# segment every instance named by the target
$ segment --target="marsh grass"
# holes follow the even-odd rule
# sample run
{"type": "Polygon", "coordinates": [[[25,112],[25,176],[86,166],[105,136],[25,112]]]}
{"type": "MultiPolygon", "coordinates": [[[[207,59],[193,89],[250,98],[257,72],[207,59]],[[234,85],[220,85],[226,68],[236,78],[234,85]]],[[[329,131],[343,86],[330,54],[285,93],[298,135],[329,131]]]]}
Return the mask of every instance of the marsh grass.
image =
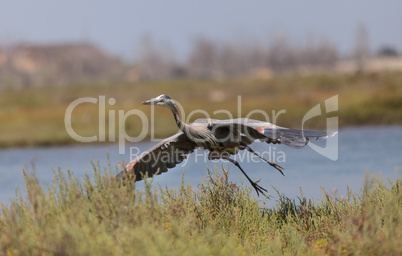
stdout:
{"type": "MultiPolygon", "coordinates": [[[[286,110],[286,114],[279,115],[276,124],[297,129],[301,128],[302,120],[308,110],[320,103],[323,108],[325,100],[335,95],[339,95],[339,111],[330,115],[339,117],[339,126],[402,124],[402,72],[383,72],[381,73],[338,74],[288,75],[274,77],[268,81],[249,78],[242,78],[223,80],[195,80],[189,79],[165,81],[101,84],[90,86],[83,86],[28,88],[24,90],[3,90],[0,94],[0,148],[19,146],[55,145],[77,143],[74,139],[69,136],[64,125],[64,117],[68,104],[81,97],[92,97],[98,100],[100,95],[104,95],[106,99],[115,98],[116,104],[112,106],[106,103],[106,141],[109,141],[109,111],[115,112],[115,142],[119,139],[118,128],[124,128],[129,135],[135,137],[141,133],[143,125],[139,117],[133,116],[127,119],[123,126],[118,123],[118,109],[127,112],[133,108],[144,112],[150,118],[150,107],[139,104],[145,100],[164,93],[180,101],[187,116],[194,110],[204,110],[213,118],[225,119],[230,118],[224,114],[213,114],[218,110],[227,110],[235,117],[246,117],[251,111],[262,110],[268,114],[272,123],[273,119],[272,111],[286,110]],[[237,95],[242,95],[241,104],[241,113],[238,113],[237,95]],[[220,95],[217,99],[214,94],[220,95]]],[[[78,106],[73,110],[72,125],[75,132],[82,136],[99,136],[99,108],[97,104],[86,103],[78,106]]],[[[178,130],[169,110],[155,110],[155,137],[164,138],[173,134],[178,130]]],[[[315,118],[305,124],[305,128],[322,129],[326,127],[326,115],[315,118]]],[[[206,116],[199,113],[185,121],[193,122],[196,118],[202,118],[206,116]]],[[[255,114],[248,117],[255,119],[266,120],[263,115],[255,114]]]]}
{"type": "Polygon", "coordinates": [[[393,181],[386,185],[381,178],[371,177],[366,180],[359,194],[349,190],[345,198],[323,192],[323,199],[316,202],[307,199],[301,194],[297,201],[289,198],[277,191],[276,206],[271,208],[261,207],[263,203],[250,196],[251,189],[230,182],[228,172],[209,171],[209,177],[196,188],[182,182],[178,189],[154,187],[151,179],[145,181],[145,190],[136,189],[134,184],[128,183],[124,185],[113,178],[115,171],[111,166],[102,169],[98,164],[94,164],[94,175],[79,179],[70,172],[55,171],[53,180],[46,188],[40,184],[34,173],[24,173],[26,195],[17,190],[15,196],[8,205],[1,205],[0,224],[0,255],[7,255],[276,255],[401,255],[402,225],[402,193],[400,180],[393,181]]]}

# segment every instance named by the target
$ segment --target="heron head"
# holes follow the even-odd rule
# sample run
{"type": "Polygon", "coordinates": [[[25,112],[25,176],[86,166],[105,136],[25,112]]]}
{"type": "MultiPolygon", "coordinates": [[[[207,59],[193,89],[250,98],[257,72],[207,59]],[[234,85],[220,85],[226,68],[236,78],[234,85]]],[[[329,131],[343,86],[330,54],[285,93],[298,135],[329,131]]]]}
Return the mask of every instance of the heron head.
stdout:
{"type": "Polygon", "coordinates": [[[142,104],[147,105],[152,105],[164,107],[170,107],[170,104],[173,104],[173,102],[171,98],[168,96],[163,94],[155,98],[148,100],[144,102],[142,102],[142,104]]]}

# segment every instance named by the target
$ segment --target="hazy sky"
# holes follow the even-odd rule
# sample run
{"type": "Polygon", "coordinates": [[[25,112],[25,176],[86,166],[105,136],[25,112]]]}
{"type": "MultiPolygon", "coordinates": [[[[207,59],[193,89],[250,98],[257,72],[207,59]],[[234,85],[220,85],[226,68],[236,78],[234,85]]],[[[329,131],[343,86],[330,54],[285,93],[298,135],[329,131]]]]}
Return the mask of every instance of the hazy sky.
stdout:
{"type": "Polygon", "coordinates": [[[145,34],[150,35],[157,41],[170,44],[179,55],[185,53],[195,38],[202,35],[221,40],[239,39],[246,40],[250,38],[268,42],[273,37],[278,34],[286,34],[291,40],[301,41],[311,34],[318,38],[322,37],[330,39],[345,53],[350,52],[354,45],[356,28],[360,24],[364,24],[368,30],[371,48],[375,50],[384,45],[390,45],[402,50],[402,0],[338,0],[334,1],[318,0],[289,1],[281,0],[201,0],[197,1],[189,0],[149,0],[145,1],[123,0],[112,1],[94,0],[12,0],[6,1],[0,0],[0,43],[25,42],[47,43],[52,42],[90,41],[111,52],[130,59],[139,40],[145,34]]]}

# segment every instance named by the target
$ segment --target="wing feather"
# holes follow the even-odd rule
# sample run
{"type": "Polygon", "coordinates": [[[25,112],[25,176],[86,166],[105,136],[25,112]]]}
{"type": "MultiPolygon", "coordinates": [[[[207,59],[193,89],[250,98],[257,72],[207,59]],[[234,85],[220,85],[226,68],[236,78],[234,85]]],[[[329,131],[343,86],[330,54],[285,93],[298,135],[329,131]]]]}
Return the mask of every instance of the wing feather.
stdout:
{"type": "Polygon", "coordinates": [[[143,153],[128,164],[124,170],[117,174],[116,178],[123,179],[128,174],[135,174],[135,181],[142,180],[144,176],[151,177],[156,174],[158,175],[168,171],[168,169],[175,167],[177,163],[181,163],[186,157],[186,155],[192,152],[198,146],[188,138],[183,132],[180,132],[164,140],[143,153]]]}
{"type": "Polygon", "coordinates": [[[298,130],[277,126],[268,122],[264,122],[256,120],[244,118],[222,120],[212,119],[207,119],[198,119],[191,125],[203,125],[212,123],[214,127],[230,126],[239,130],[251,140],[259,139],[268,143],[279,143],[287,145],[291,147],[298,148],[304,147],[307,143],[312,142],[330,137],[336,134],[330,132],[316,131],[298,130]]]}

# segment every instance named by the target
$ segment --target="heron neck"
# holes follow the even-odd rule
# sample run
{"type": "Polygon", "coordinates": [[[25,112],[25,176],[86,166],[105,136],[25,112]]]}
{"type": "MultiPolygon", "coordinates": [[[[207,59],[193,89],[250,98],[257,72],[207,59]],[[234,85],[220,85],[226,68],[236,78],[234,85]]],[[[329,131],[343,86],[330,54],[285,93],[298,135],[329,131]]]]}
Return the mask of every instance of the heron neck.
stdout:
{"type": "Polygon", "coordinates": [[[175,119],[177,125],[181,131],[185,132],[185,128],[187,125],[181,120],[177,109],[176,106],[172,105],[174,106],[170,106],[172,107],[170,108],[172,112],[175,119]]]}

